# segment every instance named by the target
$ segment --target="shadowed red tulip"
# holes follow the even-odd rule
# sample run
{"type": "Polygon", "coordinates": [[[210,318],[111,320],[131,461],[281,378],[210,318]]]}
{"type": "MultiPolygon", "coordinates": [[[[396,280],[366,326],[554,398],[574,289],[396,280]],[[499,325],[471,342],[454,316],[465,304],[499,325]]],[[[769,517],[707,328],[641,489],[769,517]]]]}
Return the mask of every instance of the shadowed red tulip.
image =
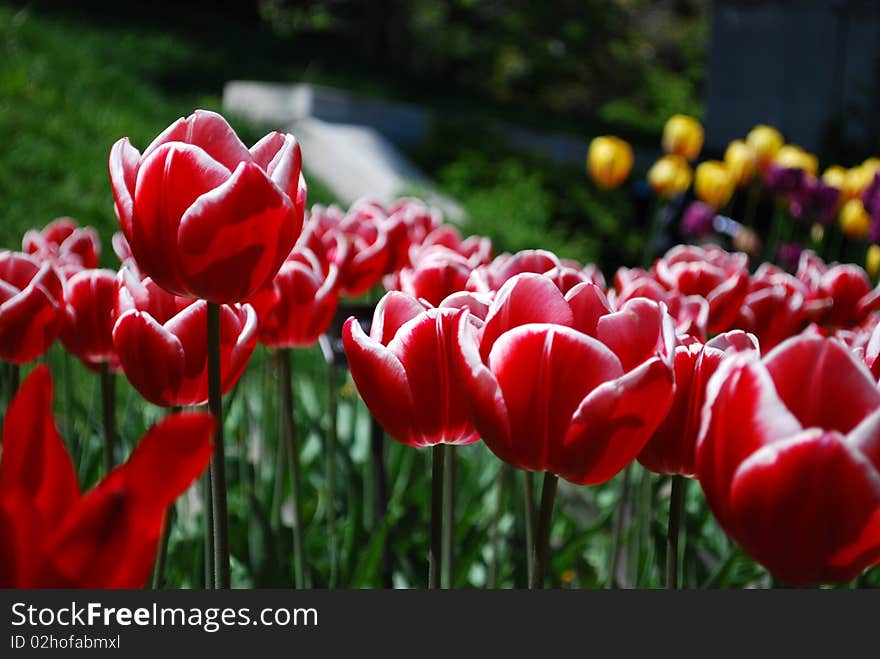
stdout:
{"type": "Polygon", "coordinates": [[[708,302],[701,296],[697,295],[684,296],[674,290],[668,290],[643,270],[620,268],[615,276],[615,290],[610,291],[609,296],[614,306],[619,306],[632,298],[642,297],[664,303],[668,312],[674,321],[676,334],[691,336],[702,341],[706,339],[709,308],[708,302]]]}
{"type": "Polygon", "coordinates": [[[61,333],[61,339],[66,349],[95,371],[101,363],[107,363],[112,371],[119,371],[119,366],[112,338],[112,332],[115,321],[115,314],[117,283],[117,273],[109,270],[101,269],[82,270],[68,279],[65,290],[65,321],[61,333]]]}
{"type": "Polygon", "coordinates": [[[524,250],[514,254],[506,253],[499,255],[490,264],[476,268],[469,278],[467,286],[468,290],[479,292],[494,292],[499,290],[506,282],[517,274],[526,273],[533,273],[542,274],[561,266],[562,264],[556,255],[546,250],[524,250]]]}
{"type": "Polygon", "coordinates": [[[334,263],[325,262],[308,247],[297,244],[271,283],[249,299],[259,318],[259,335],[261,343],[274,348],[306,347],[315,343],[332,321],[338,305],[339,295],[337,287],[338,269],[334,263]]]}
{"type": "Polygon", "coordinates": [[[220,304],[240,301],[269,281],[275,275],[299,236],[305,211],[306,187],[301,171],[302,161],[299,145],[291,134],[270,133],[248,150],[220,114],[198,110],[187,118],[178,120],[157,137],[141,155],[124,137],[115,143],[110,153],[109,168],[117,216],[140,269],[161,287],[177,295],[200,298],[220,304]]]}
{"type": "Polygon", "coordinates": [[[200,413],[187,413],[170,416],[149,430],[132,453],[128,461],[110,472],[99,484],[84,494],[80,492],[74,467],[51,416],[52,384],[48,368],[39,365],[27,378],[9,408],[3,428],[3,450],[0,469],[0,588],[141,588],[147,581],[153,564],[166,510],[205,469],[211,454],[212,416],[200,413]]]}
{"type": "MultiPolygon", "coordinates": [[[[208,400],[207,327],[207,303],[169,294],[149,278],[141,281],[124,269],[119,274],[117,304],[117,320],[113,329],[113,342],[126,377],[145,399],[157,405],[178,406],[202,404],[208,400]]],[[[250,304],[223,305],[220,309],[220,335],[221,389],[224,394],[235,384],[243,372],[257,342],[257,315],[250,304]]]]}
{"type": "Polygon", "coordinates": [[[661,304],[645,299],[630,299],[618,312],[611,309],[601,289],[591,283],[580,283],[563,296],[551,279],[540,275],[520,274],[507,282],[493,301],[483,328],[477,336],[471,324],[460,318],[458,330],[459,369],[475,426],[489,448],[503,461],[526,470],[549,472],[577,484],[596,484],[610,479],[636,457],[668,411],[673,391],[673,327],[661,304]]]}
{"type": "Polygon", "coordinates": [[[871,312],[880,308],[880,289],[872,287],[868,275],[861,267],[851,264],[827,264],[811,251],[803,251],[795,276],[808,287],[815,309],[810,318],[820,324],[831,327],[852,328],[862,323],[871,312]]]}
{"type": "Polygon", "coordinates": [[[701,414],[708,382],[726,357],[733,354],[749,351],[758,352],[759,348],[756,338],[737,329],[715,337],[706,344],[689,337],[675,347],[675,392],[669,413],[638,456],[638,460],[648,470],[662,474],[679,474],[690,477],[695,475],[695,449],[701,422],[701,414]]]}
{"type": "Polygon", "coordinates": [[[46,352],[61,330],[64,319],[63,313],[64,301],[63,284],[56,268],[48,261],[41,262],[35,257],[21,253],[0,250],[0,359],[20,365],[32,361],[46,352]]]}
{"type": "Polygon", "coordinates": [[[421,251],[418,260],[414,266],[402,269],[397,279],[397,289],[418,299],[423,299],[433,306],[438,306],[443,299],[456,292],[463,291],[473,268],[465,257],[443,246],[436,245],[421,251]]]}
{"type": "Polygon", "coordinates": [[[23,237],[22,246],[24,252],[33,255],[40,261],[52,261],[66,278],[81,270],[97,268],[100,254],[100,243],[96,230],[91,227],[80,227],[73,218],[61,217],[49,223],[42,231],[28,230],[23,237]]]}
{"type": "Polygon", "coordinates": [[[390,292],[382,298],[376,309],[369,337],[365,334],[355,318],[349,318],[343,328],[343,342],[351,373],[358,390],[374,417],[394,439],[409,446],[424,447],[439,444],[468,444],[478,439],[470,420],[463,390],[459,385],[454,358],[459,349],[458,342],[459,320],[472,329],[479,322],[471,319],[466,309],[437,308],[428,310],[417,300],[401,292],[390,292]]]}
{"type": "Polygon", "coordinates": [[[716,246],[704,246],[679,245],[671,249],[661,258],[656,261],[652,271],[653,276],[669,290],[674,290],[685,296],[698,295],[706,299],[709,305],[707,332],[714,334],[733,329],[740,305],[747,292],[749,283],[748,258],[745,253],[729,253],[716,246]]]}
{"type": "Polygon", "coordinates": [[[803,335],[786,341],[760,361],[753,355],[734,356],[724,362],[710,382],[696,454],[697,475],[712,511],[729,535],[787,586],[848,581],[880,560],[880,392],[870,374],[841,342],[812,335],[803,335]]]}

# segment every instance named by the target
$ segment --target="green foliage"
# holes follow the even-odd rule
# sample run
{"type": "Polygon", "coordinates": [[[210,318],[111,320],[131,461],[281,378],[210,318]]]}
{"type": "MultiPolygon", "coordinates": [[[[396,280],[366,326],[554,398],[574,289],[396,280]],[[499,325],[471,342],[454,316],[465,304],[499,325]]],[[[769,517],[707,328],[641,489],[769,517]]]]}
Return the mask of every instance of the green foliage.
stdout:
{"type": "Polygon", "coordinates": [[[582,168],[558,163],[542,157],[517,152],[504,145],[501,139],[482,123],[464,120],[444,122],[436,126],[433,138],[410,154],[429,172],[445,192],[460,200],[468,214],[466,231],[491,237],[497,252],[541,248],[553,251],[562,257],[597,263],[610,273],[620,265],[635,263],[641,247],[641,237],[633,225],[634,210],[625,190],[605,191],[596,188],[582,168]]]}
{"type": "MultiPolygon", "coordinates": [[[[118,229],[107,172],[107,159],[111,145],[122,136],[129,136],[134,145],[142,149],[171,122],[198,107],[220,110],[219,89],[207,96],[196,83],[183,94],[170,92],[163,82],[171,71],[200,56],[194,44],[181,37],[114,27],[97,28],[67,19],[50,18],[0,5],[0,134],[5,138],[0,154],[0,247],[20,248],[22,234],[29,228],[42,227],[57,216],[68,215],[97,228],[105,247],[101,262],[108,266],[115,262],[109,243],[110,235],[118,229]]],[[[334,198],[320,182],[309,178],[310,202],[330,202],[334,198]]],[[[247,144],[255,141],[265,132],[241,122],[233,122],[247,144]]]]}

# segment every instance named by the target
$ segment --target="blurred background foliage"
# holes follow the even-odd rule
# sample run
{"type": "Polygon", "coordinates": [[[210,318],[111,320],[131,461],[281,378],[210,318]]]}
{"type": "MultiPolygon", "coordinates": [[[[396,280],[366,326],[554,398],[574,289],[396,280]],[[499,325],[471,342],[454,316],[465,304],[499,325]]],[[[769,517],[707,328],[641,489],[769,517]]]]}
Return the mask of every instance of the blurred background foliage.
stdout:
{"type": "MultiPolygon", "coordinates": [[[[70,215],[108,237],[115,227],[105,161],[113,141],[126,134],[141,149],[170,122],[198,107],[219,110],[223,84],[230,79],[300,81],[337,86],[371,96],[422,104],[441,116],[430,140],[409,154],[445,191],[460,199],[471,218],[468,230],[491,236],[502,250],[540,246],[611,268],[631,262],[640,249],[639,219],[624,196],[604,195],[588,182],[582,167],[560,164],[512,150],[486,126],[499,119],[585,137],[611,131],[655,148],[663,121],[675,110],[700,115],[707,25],[706,0],[629,0],[532,3],[523,0],[431,2],[332,0],[293,2],[278,0],[123,3],[100,0],[65,1],[0,1],[0,134],[5,137],[0,159],[0,198],[3,202],[0,244],[14,248],[27,228],[43,225],[58,215],[70,215]]],[[[307,172],[310,203],[333,201],[325,187],[307,172]]],[[[252,144],[264,130],[231,119],[245,141],[252,144]]],[[[101,262],[114,264],[107,249],[101,262]]]]}

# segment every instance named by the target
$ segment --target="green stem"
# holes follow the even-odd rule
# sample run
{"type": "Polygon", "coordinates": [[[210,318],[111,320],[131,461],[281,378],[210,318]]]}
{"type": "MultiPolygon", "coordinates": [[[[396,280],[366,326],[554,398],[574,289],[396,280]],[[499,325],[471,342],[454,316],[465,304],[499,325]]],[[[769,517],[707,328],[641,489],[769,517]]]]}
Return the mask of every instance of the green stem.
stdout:
{"type": "Polygon", "coordinates": [[[456,484],[457,468],[456,451],[454,446],[449,445],[446,450],[447,456],[446,460],[447,464],[444,473],[444,493],[443,497],[444,517],[442,553],[442,587],[446,589],[454,588],[454,556],[456,503],[456,484]]]}
{"type": "Polygon", "coordinates": [[[329,546],[330,575],[328,585],[331,588],[335,587],[338,576],[338,541],[336,529],[335,490],[335,468],[337,437],[337,381],[335,364],[331,361],[328,365],[328,431],[325,437],[324,457],[325,463],[325,504],[329,546]]]}
{"type": "Polygon", "coordinates": [[[302,509],[300,457],[295,422],[292,383],[292,357],[290,348],[279,349],[276,354],[279,364],[280,375],[279,380],[282,430],[287,446],[293,502],[293,521],[294,581],[296,588],[300,589],[306,587],[306,561],[302,509]]]}
{"type": "Polygon", "coordinates": [[[558,480],[557,476],[549,472],[545,472],[542,491],[538,523],[535,536],[535,541],[532,551],[533,572],[530,582],[530,589],[540,589],[544,588],[544,583],[549,546],[549,540],[552,522],[552,516],[558,480]]]}
{"type": "Polygon", "coordinates": [[[487,587],[491,589],[497,587],[498,573],[500,562],[501,549],[500,536],[500,519],[503,512],[504,487],[508,469],[504,463],[499,463],[500,465],[495,484],[495,498],[491,522],[490,521],[489,536],[491,547],[490,561],[488,566],[487,587]]]}
{"type": "MultiPolygon", "coordinates": [[[[378,526],[384,522],[387,513],[388,501],[388,492],[387,475],[384,454],[384,430],[375,418],[371,418],[371,462],[373,481],[373,491],[374,523],[378,526]]],[[[382,582],[383,588],[389,589],[393,587],[393,559],[388,534],[386,533],[383,543],[382,554],[382,582]]]]}
{"type": "Polygon", "coordinates": [[[100,375],[101,381],[102,405],[104,436],[103,458],[104,462],[104,473],[108,474],[114,465],[113,453],[116,441],[116,416],[115,412],[116,406],[115,377],[110,371],[107,362],[102,362],[100,375]]]}
{"type": "Polygon", "coordinates": [[[165,572],[170,537],[176,514],[175,504],[172,504],[166,513],[163,522],[162,530],[158,544],[157,554],[151,580],[151,589],[158,590],[164,586],[165,572]]]}
{"type": "Polygon", "coordinates": [[[687,482],[684,476],[676,474],[672,476],[672,484],[667,535],[667,546],[666,585],[667,589],[679,589],[679,562],[680,558],[679,541],[681,522],[684,514],[685,492],[687,482]]]}
{"type": "Polygon", "coordinates": [[[276,447],[274,479],[273,483],[272,500],[272,506],[270,512],[270,526],[274,531],[278,531],[281,526],[281,516],[282,502],[284,494],[284,486],[286,474],[287,452],[287,444],[285,441],[282,429],[283,423],[280,418],[283,413],[279,404],[279,412],[278,439],[276,447]]]}
{"type": "Polygon", "coordinates": [[[203,480],[203,502],[205,510],[205,535],[204,552],[205,586],[206,589],[215,589],[215,560],[214,537],[214,520],[213,503],[212,482],[209,465],[209,470],[205,473],[203,480]]]}
{"type": "Polygon", "coordinates": [[[10,363],[10,376],[9,380],[10,384],[10,390],[9,401],[11,402],[19,388],[20,384],[20,365],[10,363]]]}
{"type": "Polygon", "coordinates": [[[526,545],[529,549],[525,552],[527,559],[527,573],[530,584],[534,570],[533,557],[531,549],[534,545],[536,520],[537,516],[534,487],[534,473],[530,471],[524,471],[524,484],[526,545]]]}
{"type": "Polygon", "coordinates": [[[607,588],[616,588],[616,576],[624,544],[623,539],[625,531],[625,520],[628,503],[632,469],[631,463],[625,468],[620,485],[620,491],[614,518],[612,534],[612,542],[609,565],[607,588]]]}
{"type": "Polygon", "coordinates": [[[211,482],[214,540],[214,589],[230,589],[230,561],[224,443],[220,353],[220,306],[212,302],[207,302],[208,377],[209,391],[209,407],[216,421],[214,440],[214,450],[209,469],[211,482]]]}
{"type": "Polygon", "coordinates": [[[444,467],[446,448],[445,444],[438,444],[432,447],[432,486],[431,509],[431,529],[429,553],[429,571],[428,588],[437,590],[440,586],[442,559],[442,544],[444,467]]]}

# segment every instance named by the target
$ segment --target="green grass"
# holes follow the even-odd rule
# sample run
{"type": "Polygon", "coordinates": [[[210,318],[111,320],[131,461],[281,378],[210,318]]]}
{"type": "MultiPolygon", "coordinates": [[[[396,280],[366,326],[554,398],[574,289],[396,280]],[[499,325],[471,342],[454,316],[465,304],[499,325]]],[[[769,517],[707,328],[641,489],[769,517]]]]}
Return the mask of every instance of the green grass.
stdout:
{"type": "MultiPolygon", "coordinates": [[[[200,56],[194,44],[178,36],[125,28],[96,27],[69,19],[42,16],[27,10],[0,6],[0,135],[5,136],[0,155],[0,247],[19,248],[22,234],[29,228],[42,227],[57,216],[68,215],[97,228],[104,244],[102,263],[110,266],[115,262],[108,240],[117,227],[107,172],[107,158],[112,144],[124,135],[142,150],[166,125],[200,107],[220,111],[219,87],[207,93],[197,84],[189,91],[173,91],[163,82],[174,68],[186,69],[185,63],[200,56]]],[[[332,202],[332,197],[320,182],[309,176],[309,202],[332,202]]],[[[232,121],[246,143],[251,144],[263,134],[255,127],[232,121]]]]}

